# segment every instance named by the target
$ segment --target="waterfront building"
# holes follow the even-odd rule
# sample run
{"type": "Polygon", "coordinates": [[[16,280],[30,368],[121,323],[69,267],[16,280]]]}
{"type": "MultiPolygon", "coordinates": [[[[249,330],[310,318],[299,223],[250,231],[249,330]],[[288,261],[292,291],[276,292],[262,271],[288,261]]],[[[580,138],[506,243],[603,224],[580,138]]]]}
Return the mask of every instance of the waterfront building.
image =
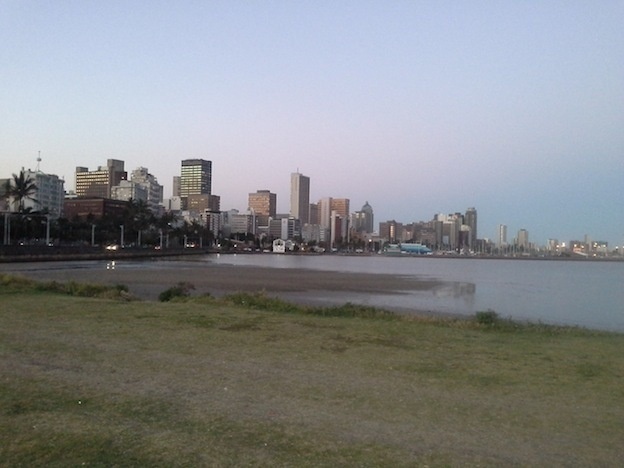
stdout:
{"type": "Polygon", "coordinates": [[[91,217],[94,219],[102,219],[103,216],[120,217],[126,213],[128,206],[128,202],[121,200],[115,200],[108,198],[93,198],[83,197],[81,198],[68,198],[64,200],[64,217],[70,220],[80,219],[85,220],[91,217]]]}
{"type": "Polygon", "coordinates": [[[501,224],[499,224],[497,230],[497,245],[499,248],[503,248],[508,245],[507,244],[507,225],[501,224]]]}
{"type": "Polygon", "coordinates": [[[291,174],[290,212],[290,216],[301,221],[302,224],[309,223],[309,205],[310,179],[299,172],[291,174]]]}
{"type": "Polygon", "coordinates": [[[124,169],[124,162],[119,160],[111,159],[107,159],[107,166],[100,166],[96,171],[90,171],[85,167],[76,167],[75,177],[76,193],[76,197],[90,197],[111,198],[112,187],[119,185],[122,180],[127,180],[127,173],[124,169]]]}
{"type": "MultiPolygon", "coordinates": [[[[22,168],[26,180],[29,179],[36,185],[36,189],[32,195],[28,198],[24,198],[22,201],[24,209],[29,209],[35,212],[47,211],[51,218],[57,219],[63,215],[64,191],[64,180],[55,175],[47,174],[43,172],[38,168],[34,171],[29,169],[25,170],[22,168]]],[[[7,200],[8,205],[7,210],[15,207],[15,200],[7,200]]],[[[13,178],[5,179],[12,186],[14,182],[13,178]]]]}
{"type": "Polygon", "coordinates": [[[255,193],[249,193],[248,198],[248,204],[249,210],[253,211],[257,218],[257,226],[268,226],[268,221],[270,217],[274,218],[276,215],[277,197],[276,193],[272,193],[268,190],[259,190],[255,193]]]}
{"type": "Polygon", "coordinates": [[[396,243],[397,239],[401,238],[403,230],[403,224],[394,220],[390,220],[379,224],[379,237],[385,241],[392,243],[396,243]]]}
{"type": "Polygon", "coordinates": [[[528,251],[529,249],[529,234],[527,230],[525,229],[520,229],[517,236],[516,243],[517,248],[523,251],[528,251]]]}
{"type": "MultiPolygon", "coordinates": [[[[332,217],[334,212],[339,216],[340,220],[340,230],[335,233],[331,233],[333,238],[340,238],[344,242],[348,241],[347,235],[349,226],[348,227],[348,222],[350,215],[350,200],[345,198],[331,198],[331,207],[332,217]]],[[[335,223],[332,222],[332,227],[335,223]]]]}
{"type": "Polygon", "coordinates": [[[130,181],[144,188],[146,192],[146,202],[151,211],[155,213],[159,211],[159,207],[163,201],[164,190],[162,185],[158,183],[157,179],[154,175],[150,174],[147,168],[143,167],[139,167],[131,173],[130,181]]]}
{"type": "Polygon", "coordinates": [[[181,173],[179,190],[179,194],[183,201],[183,208],[187,210],[187,203],[189,195],[210,195],[212,183],[212,162],[204,159],[187,159],[181,161],[181,173]]]}
{"type": "Polygon", "coordinates": [[[352,222],[355,232],[360,233],[372,233],[374,230],[374,222],[373,209],[369,204],[367,200],[361,210],[354,213],[352,222]]]}
{"type": "Polygon", "coordinates": [[[477,237],[477,212],[476,208],[472,207],[467,209],[464,218],[464,224],[470,228],[470,239],[468,242],[468,247],[474,251],[476,247],[477,237]]]}
{"type": "Polygon", "coordinates": [[[318,224],[323,228],[329,229],[331,222],[331,210],[332,198],[330,197],[320,199],[317,205],[318,207],[318,224]]]}

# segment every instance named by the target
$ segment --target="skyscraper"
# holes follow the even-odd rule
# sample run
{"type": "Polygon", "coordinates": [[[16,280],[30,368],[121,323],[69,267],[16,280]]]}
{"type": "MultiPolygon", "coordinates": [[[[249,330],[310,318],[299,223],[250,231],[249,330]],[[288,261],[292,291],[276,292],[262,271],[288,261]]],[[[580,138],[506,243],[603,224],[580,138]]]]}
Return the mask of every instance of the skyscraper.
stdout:
{"type": "Polygon", "coordinates": [[[367,201],[360,211],[355,212],[353,217],[354,227],[355,231],[359,233],[374,233],[374,221],[373,210],[367,201]]]}
{"type": "Polygon", "coordinates": [[[497,238],[498,242],[498,246],[499,248],[503,247],[507,245],[507,226],[501,223],[498,227],[498,234],[497,238]]]}
{"type": "Polygon", "coordinates": [[[290,214],[294,219],[299,219],[302,225],[308,223],[309,223],[309,202],[310,180],[309,178],[297,172],[291,174],[291,183],[290,214]]]}
{"type": "Polygon", "coordinates": [[[475,249],[477,240],[477,210],[473,207],[466,210],[464,222],[470,229],[470,237],[469,245],[470,249],[475,249]]]}
{"type": "Polygon", "coordinates": [[[212,165],[211,161],[200,159],[188,159],[182,161],[181,166],[180,189],[180,196],[182,200],[183,209],[187,209],[188,196],[193,195],[211,195],[212,165]]]}

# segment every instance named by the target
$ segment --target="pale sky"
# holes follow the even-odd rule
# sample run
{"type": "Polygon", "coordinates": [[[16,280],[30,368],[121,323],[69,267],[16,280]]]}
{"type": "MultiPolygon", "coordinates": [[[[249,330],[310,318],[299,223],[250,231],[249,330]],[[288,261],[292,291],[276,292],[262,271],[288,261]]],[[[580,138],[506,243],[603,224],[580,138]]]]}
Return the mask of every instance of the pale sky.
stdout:
{"type": "Polygon", "coordinates": [[[350,198],[352,212],[368,201],[374,209],[376,223],[392,219],[405,223],[431,219],[435,213],[463,212],[474,205],[479,213],[479,237],[494,238],[497,224],[507,224],[512,239],[520,228],[528,229],[531,241],[542,245],[550,238],[607,240],[612,246],[624,243],[624,1],[616,1],[182,1],[50,1],[0,0],[0,178],[34,166],[40,150],[42,171],[65,177],[67,189],[73,189],[75,166],[98,167],[111,158],[124,160],[128,171],[146,166],[171,195],[172,176],[179,175],[181,159],[201,158],[213,161],[213,193],[221,196],[221,208],[246,210],[248,193],[267,188],[278,195],[278,212],[289,212],[290,173],[299,171],[311,178],[311,202],[324,197],[350,198]]]}

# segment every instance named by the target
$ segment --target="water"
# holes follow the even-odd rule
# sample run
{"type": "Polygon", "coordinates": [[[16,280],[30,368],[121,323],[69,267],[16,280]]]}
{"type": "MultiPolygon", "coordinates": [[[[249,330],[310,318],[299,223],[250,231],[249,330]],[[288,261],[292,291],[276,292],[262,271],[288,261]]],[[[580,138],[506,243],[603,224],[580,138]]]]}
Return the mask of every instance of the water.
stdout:
{"type": "MultiPolygon", "coordinates": [[[[209,255],[180,259],[122,260],[104,263],[108,269],[154,269],[174,271],[178,268],[197,268],[199,274],[204,263],[257,266],[261,267],[384,274],[406,276],[435,281],[437,285],[429,289],[411,290],[393,294],[339,292],[279,293],[285,299],[303,299],[307,302],[330,304],[349,302],[393,309],[427,311],[439,313],[473,315],[476,311],[492,309],[502,316],[514,319],[624,332],[624,262],[462,259],[400,256],[340,256],[336,255],[310,256],[259,254],[255,255],[209,255]]],[[[0,270],[84,269],[102,269],[104,264],[100,261],[86,262],[57,262],[33,264],[4,264],[0,270]]]]}
{"type": "MultiPolygon", "coordinates": [[[[207,261],[226,264],[298,269],[303,268],[330,271],[375,273],[414,276],[418,278],[441,281],[441,286],[429,290],[407,291],[402,294],[391,295],[340,293],[343,302],[348,301],[375,306],[435,311],[433,312],[473,315],[475,311],[491,309],[503,316],[519,320],[567,325],[576,325],[596,329],[624,331],[624,262],[524,260],[447,259],[410,257],[354,256],[225,255],[207,257],[207,261]]],[[[338,299],[324,294],[319,300],[333,301],[338,299]]]]}

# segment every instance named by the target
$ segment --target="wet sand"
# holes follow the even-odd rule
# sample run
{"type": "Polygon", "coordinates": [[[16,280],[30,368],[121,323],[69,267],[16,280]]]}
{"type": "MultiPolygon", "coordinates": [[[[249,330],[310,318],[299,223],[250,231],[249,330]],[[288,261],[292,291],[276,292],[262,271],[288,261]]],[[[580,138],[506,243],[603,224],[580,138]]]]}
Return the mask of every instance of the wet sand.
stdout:
{"type": "Polygon", "coordinates": [[[190,283],[195,287],[194,294],[209,293],[216,296],[239,291],[252,292],[264,291],[269,294],[279,296],[283,293],[290,298],[296,297],[298,292],[309,298],[311,294],[327,292],[339,300],[339,292],[375,294],[395,294],[411,290],[427,290],[437,286],[437,282],[419,280],[415,278],[395,275],[362,273],[351,273],[311,270],[299,270],[243,266],[204,264],[200,267],[184,265],[161,268],[151,268],[148,263],[143,267],[128,268],[108,262],[99,263],[98,268],[78,262],[53,266],[49,263],[9,264],[0,265],[0,272],[20,274],[37,280],[52,281],[75,281],[91,283],[116,284],[126,285],[132,294],[143,300],[156,300],[160,292],[180,282],[190,283]]]}

